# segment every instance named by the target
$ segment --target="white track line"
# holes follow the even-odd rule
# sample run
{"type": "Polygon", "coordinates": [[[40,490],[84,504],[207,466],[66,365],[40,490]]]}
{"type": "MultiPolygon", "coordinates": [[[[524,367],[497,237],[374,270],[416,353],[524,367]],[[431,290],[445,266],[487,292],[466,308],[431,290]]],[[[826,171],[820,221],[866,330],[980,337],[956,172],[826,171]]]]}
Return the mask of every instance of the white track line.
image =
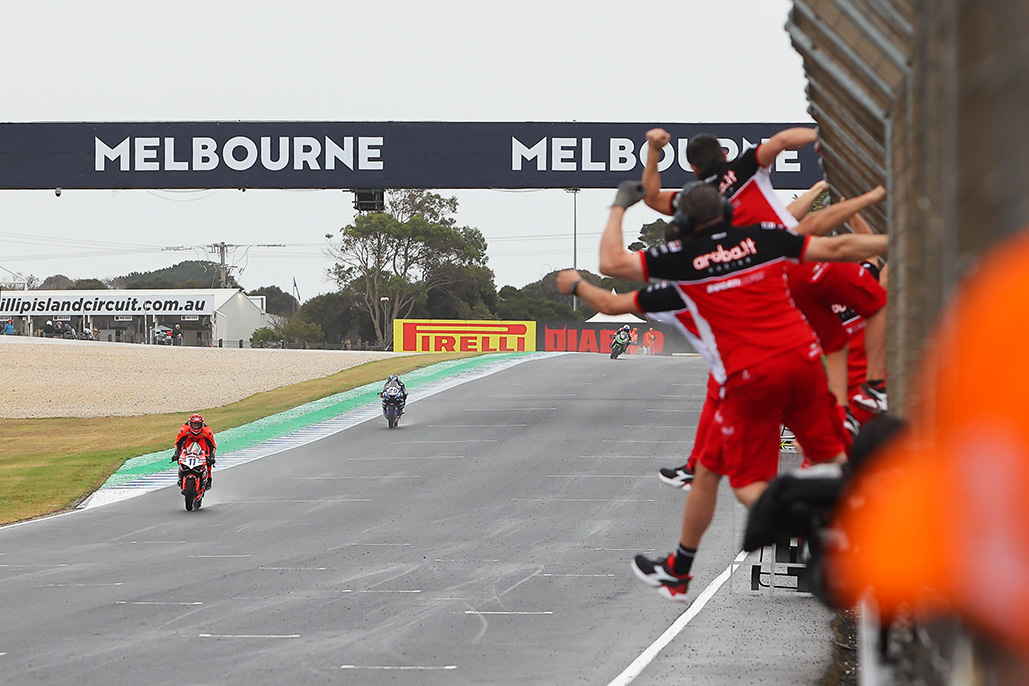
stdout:
{"type": "Polygon", "coordinates": [[[664,632],[620,674],[607,686],[624,686],[632,682],[687,625],[691,620],[697,616],[706,604],[724,584],[747,557],[747,552],[741,551],[729,566],[710,584],[699,595],[681,616],[664,632]]]}
{"type": "Polygon", "coordinates": [[[454,670],[457,669],[457,665],[431,666],[412,666],[390,665],[341,665],[340,669],[345,669],[358,670],[362,669],[367,670],[387,670],[410,671],[454,670]]]}

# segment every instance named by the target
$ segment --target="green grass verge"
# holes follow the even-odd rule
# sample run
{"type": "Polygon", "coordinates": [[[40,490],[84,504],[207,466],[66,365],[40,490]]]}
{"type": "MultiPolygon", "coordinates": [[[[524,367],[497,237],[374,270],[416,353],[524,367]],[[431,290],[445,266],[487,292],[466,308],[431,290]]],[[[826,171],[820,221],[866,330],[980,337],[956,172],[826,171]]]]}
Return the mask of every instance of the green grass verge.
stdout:
{"type": "MultiPolygon", "coordinates": [[[[129,458],[165,450],[169,447],[184,419],[183,413],[126,417],[21,419],[0,419],[0,525],[60,511],[73,506],[102,485],[129,458]]],[[[478,356],[473,354],[446,354],[417,355],[370,362],[330,376],[256,394],[238,402],[215,408],[195,408],[203,413],[208,424],[218,432],[224,431],[368,384],[380,382],[390,373],[403,375],[432,364],[478,356]]]]}

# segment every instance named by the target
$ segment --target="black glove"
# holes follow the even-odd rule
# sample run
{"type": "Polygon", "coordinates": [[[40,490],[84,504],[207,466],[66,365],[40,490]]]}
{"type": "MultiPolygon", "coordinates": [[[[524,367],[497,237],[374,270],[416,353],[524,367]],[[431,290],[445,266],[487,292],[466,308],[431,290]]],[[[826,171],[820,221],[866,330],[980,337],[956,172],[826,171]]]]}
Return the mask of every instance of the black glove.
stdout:
{"type": "Polygon", "coordinates": [[[178,462],[178,455],[174,455],[171,459],[171,462],[178,462]]]}
{"type": "Polygon", "coordinates": [[[624,208],[628,208],[643,199],[646,195],[642,182],[631,180],[626,180],[619,184],[617,193],[613,205],[624,208]]]}
{"type": "Polygon", "coordinates": [[[208,460],[208,462],[209,466],[213,468],[214,467],[216,462],[215,457],[214,455],[211,455],[208,460]]]}

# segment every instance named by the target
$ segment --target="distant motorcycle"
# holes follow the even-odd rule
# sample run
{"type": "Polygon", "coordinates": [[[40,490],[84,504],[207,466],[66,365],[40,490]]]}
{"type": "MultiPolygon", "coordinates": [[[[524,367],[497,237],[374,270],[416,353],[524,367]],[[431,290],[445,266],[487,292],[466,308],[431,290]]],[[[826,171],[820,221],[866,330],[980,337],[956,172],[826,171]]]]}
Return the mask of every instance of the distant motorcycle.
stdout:
{"type": "Polygon", "coordinates": [[[397,386],[387,386],[382,394],[382,401],[383,415],[387,420],[389,428],[392,429],[396,427],[403,412],[405,401],[401,389],[397,386]]]}
{"type": "Polygon", "coordinates": [[[619,331],[611,341],[611,350],[610,359],[616,359],[623,353],[624,353],[630,341],[630,337],[629,334],[623,331],[619,331]]]}
{"type": "Polygon", "coordinates": [[[200,509],[210,473],[208,462],[209,455],[207,450],[198,442],[192,442],[189,446],[182,450],[178,458],[179,472],[179,486],[185,501],[185,509],[189,511],[200,509]]]}

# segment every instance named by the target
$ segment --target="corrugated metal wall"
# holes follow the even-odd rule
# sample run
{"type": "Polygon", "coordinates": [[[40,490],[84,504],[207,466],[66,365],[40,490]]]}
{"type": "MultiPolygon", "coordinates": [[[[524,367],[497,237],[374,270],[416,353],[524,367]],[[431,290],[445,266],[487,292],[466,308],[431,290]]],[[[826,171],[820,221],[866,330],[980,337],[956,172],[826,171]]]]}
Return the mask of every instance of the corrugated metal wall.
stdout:
{"type": "MultiPolygon", "coordinates": [[[[888,365],[891,410],[903,412],[917,399],[915,383],[924,345],[963,276],[975,268],[984,252],[1029,224],[1029,0],[795,0],[787,29],[806,66],[811,114],[819,124],[826,175],[835,193],[850,196],[884,182],[889,192],[888,209],[868,218],[876,229],[890,234],[888,365]]],[[[917,684],[953,683],[953,635],[962,636],[957,624],[943,620],[918,629],[928,638],[911,643],[917,684]]],[[[1021,355],[1022,351],[997,351],[999,355],[1021,355]]],[[[1026,317],[1024,312],[1012,311],[1011,317],[1026,317]]],[[[924,400],[933,402],[932,390],[924,400]]]]}
{"type": "Polygon", "coordinates": [[[1029,1],[1014,0],[795,0],[787,28],[807,70],[810,112],[819,125],[825,172],[835,194],[851,196],[883,183],[890,192],[889,206],[868,216],[873,227],[891,235],[889,363],[891,405],[900,410],[914,400],[912,381],[926,339],[960,278],[992,244],[1029,222],[1029,1]]]}

